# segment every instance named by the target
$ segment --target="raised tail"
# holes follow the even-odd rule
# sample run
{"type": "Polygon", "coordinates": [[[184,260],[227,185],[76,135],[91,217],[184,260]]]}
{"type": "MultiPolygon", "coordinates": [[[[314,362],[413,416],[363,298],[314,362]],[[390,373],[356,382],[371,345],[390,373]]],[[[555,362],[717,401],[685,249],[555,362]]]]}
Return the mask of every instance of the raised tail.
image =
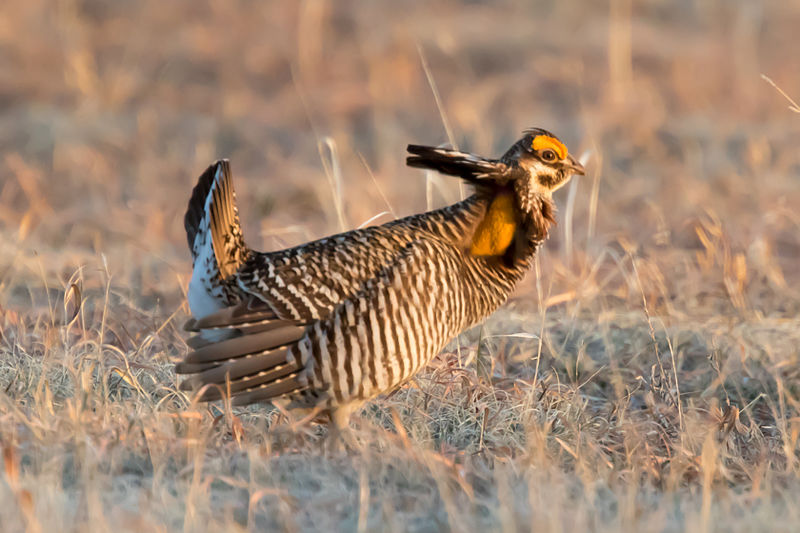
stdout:
{"type": "Polygon", "coordinates": [[[188,242],[193,261],[193,273],[189,288],[188,297],[190,308],[194,317],[201,317],[233,303],[223,287],[224,281],[238,270],[249,254],[249,250],[243,240],[236,203],[229,162],[225,160],[219,160],[210,166],[200,177],[193,191],[184,219],[188,242]]]}
{"type": "Polygon", "coordinates": [[[415,145],[408,145],[407,150],[412,155],[406,158],[406,164],[411,167],[435,170],[441,173],[459,177],[472,183],[479,184],[485,180],[502,180],[509,173],[509,167],[501,161],[492,159],[487,159],[477,155],[452,149],[415,145]]]}

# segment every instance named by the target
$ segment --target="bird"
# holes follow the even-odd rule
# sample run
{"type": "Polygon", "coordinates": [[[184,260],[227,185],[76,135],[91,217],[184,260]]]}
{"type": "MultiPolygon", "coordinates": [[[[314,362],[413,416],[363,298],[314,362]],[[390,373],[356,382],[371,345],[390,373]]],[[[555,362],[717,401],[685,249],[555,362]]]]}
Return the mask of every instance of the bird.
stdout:
{"type": "Polygon", "coordinates": [[[192,315],[185,327],[196,334],[187,341],[190,351],[176,367],[176,374],[186,375],[180,388],[195,392],[199,402],[229,398],[234,406],[270,402],[292,412],[326,414],[336,433],[347,430],[351,415],[371,399],[400,387],[422,369],[458,334],[482,321],[502,305],[531,266],[535,255],[555,221],[556,209],[552,195],[574,175],[584,174],[584,168],[553,133],[540,128],[528,129],[498,160],[450,148],[408,144],[406,165],[463,179],[475,189],[469,197],[452,205],[378,225],[349,231],[280,251],[258,252],[248,247],[243,240],[229,162],[221,159],[207,168],[193,190],[184,221],[194,266],[186,297],[192,315]]]}

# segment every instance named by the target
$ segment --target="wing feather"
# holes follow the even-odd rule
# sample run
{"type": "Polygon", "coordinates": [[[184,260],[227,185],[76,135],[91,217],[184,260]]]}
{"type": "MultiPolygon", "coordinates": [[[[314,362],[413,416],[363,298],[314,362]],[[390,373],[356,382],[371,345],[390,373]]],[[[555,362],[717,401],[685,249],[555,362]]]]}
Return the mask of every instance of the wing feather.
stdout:
{"type": "Polygon", "coordinates": [[[503,180],[508,178],[509,166],[498,160],[485,158],[475,154],[451,149],[418,145],[408,145],[407,150],[411,155],[405,160],[408,166],[416,168],[422,168],[434,170],[444,174],[459,177],[474,184],[480,184],[486,180],[503,180]]]}

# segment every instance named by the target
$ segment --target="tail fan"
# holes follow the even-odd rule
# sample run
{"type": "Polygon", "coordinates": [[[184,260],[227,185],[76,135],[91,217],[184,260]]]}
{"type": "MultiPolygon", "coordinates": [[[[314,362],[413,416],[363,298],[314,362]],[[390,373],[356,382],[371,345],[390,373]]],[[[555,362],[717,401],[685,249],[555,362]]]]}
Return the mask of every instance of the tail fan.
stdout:
{"type": "Polygon", "coordinates": [[[405,160],[409,167],[430,169],[445,174],[459,177],[472,183],[479,184],[484,180],[501,180],[507,177],[510,169],[506,164],[498,160],[488,159],[469,153],[451,149],[417,145],[408,145],[407,150],[411,155],[405,160]]]}
{"type": "Polygon", "coordinates": [[[229,162],[225,160],[219,160],[210,166],[199,179],[193,191],[184,220],[189,246],[195,260],[201,253],[201,248],[208,245],[207,235],[210,234],[214,254],[220,274],[225,279],[237,270],[246,256],[247,249],[242,236],[229,162]]]}
{"type": "Polygon", "coordinates": [[[196,317],[201,317],[218,310],[231,303],[222,288],[223,282],[238,270],[250,253],[243,239],[235,199],[229,162],[225,160],[219,160],[210,166],[200,177],[193,191],[184,219],[184,224],[193,261],[193,272],[187,296],[192,314],[196,317]]]}

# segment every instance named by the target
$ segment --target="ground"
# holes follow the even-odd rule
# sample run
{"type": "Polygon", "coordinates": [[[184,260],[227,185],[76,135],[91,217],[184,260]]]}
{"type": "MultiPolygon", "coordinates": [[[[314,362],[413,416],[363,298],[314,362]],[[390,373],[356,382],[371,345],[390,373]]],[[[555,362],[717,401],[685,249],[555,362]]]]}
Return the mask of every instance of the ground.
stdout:
{"type": "Polygon", "coordinates": [[[800,7],[797,2],[537,1],[287,2],[30,0],[3,3],[0,12],[0,435],[5,462],[0,477],[0,528],[4,531],[330,530],[387,531],[790,531],[800,523],[800,155],[800,112],[789,100],[800,100],[796,47],[800,7]],[[414,382],[368,405],[353,421],[354,444],[342,452],[326,448],[322,424],[299,425],[274,409],[199,405],[179,389],[172,365],[185,354],[185,291],[191,267],[181,219],[195,179],[217,157],[230,157],[247,240],[254,248],[274,249],[455,201],[465,190],[452,180],[403,167],[406,143],[450,144],[487,155],[498,155],[531,125],[550,129],[587,163],[588,172],[557,193],[558,223],[531,273],[505,307],[483,325],[460,336],[414,382]]]}

